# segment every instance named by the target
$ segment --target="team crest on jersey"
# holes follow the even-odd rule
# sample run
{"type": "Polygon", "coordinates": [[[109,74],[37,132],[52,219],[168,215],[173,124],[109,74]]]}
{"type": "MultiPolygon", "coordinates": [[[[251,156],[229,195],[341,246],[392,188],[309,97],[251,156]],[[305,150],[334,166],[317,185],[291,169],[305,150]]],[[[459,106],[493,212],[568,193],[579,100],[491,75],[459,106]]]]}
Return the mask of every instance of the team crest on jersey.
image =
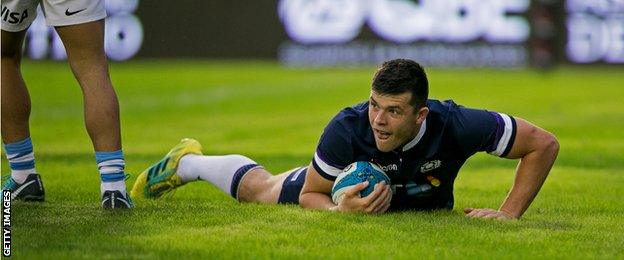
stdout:
{"type": "Polygon", "coordinates": [[[430,161],[422,165],[420,169],[421,173],[423,173],[431,171],[440,167],[441,165],[441,161],[439,160],[432,160],[434,161],[430,161]]]}

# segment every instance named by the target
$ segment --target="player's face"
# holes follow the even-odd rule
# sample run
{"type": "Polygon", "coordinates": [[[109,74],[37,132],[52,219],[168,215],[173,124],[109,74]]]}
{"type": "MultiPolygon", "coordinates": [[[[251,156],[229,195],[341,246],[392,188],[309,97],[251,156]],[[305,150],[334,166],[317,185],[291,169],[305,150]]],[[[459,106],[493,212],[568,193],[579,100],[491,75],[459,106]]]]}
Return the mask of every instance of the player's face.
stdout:
{"type": "Polygon", "coordinates": [[[416,112],[414,107],[409,103],[413,94],[408,92],[398,95],[381,95],[372,90],[369,102],[369,122],[373,130],[377,149],[383,152],[389,152],[405,144],[415,138],[419,130],[423,120],[425,119],[429,109],[425,107],[416,112]]]}

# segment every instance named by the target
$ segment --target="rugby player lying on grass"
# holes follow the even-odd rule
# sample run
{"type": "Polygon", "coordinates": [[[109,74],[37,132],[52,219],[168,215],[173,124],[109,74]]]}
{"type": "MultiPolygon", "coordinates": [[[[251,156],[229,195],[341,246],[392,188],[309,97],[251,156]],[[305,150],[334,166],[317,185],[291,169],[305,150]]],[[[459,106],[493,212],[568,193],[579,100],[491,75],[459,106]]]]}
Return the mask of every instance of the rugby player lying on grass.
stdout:
{"type": "Polygon", "coordinates": [[[428,82],[423,68],[412,60],[398,59],[385,62],[375,73],[369,100],[340,111],[326,127],[309,166],[297,168],[275,176],[252,160],[242,155],[203,156],[200,143],[192,139],[184,139],[160,161],[141,173],[131,193],[133,198],[158,198],[178,187],[197,180],[208,181],[241,202],[276,203],[299,203],[302,207],[343,212],[383,213],[389,210],[419,210],[452,209],[454,204],[453,183],[461,167],[468,158],[477,152],[483,151],[502,158],[520,159],[512,188],[498,210],[486,208],[469,208],[464,210],[468,217],[507,219],[520,218],[539,191],[557,156],[559,145],[554,136],[522,119],[499,113],[462,107],[450,101],[428,100],[428,82]],[[356,185],[348,191],[338,205],[334,204],[330,195],[333,182],[342,169],[355,161],[369,161],[379,164],[390,178],[392,187],[382,182],[376,185],[374,191],[366,197],[359,197],[359,191],[367,187],[367,182],[356,185]]]}

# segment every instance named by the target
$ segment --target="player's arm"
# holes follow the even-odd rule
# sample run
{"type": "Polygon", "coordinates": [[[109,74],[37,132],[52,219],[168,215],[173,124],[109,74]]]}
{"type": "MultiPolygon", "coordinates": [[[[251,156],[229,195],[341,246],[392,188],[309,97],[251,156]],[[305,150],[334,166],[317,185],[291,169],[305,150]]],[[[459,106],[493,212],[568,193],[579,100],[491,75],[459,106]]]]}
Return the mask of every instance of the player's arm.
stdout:
{"type": "Polygon", "coordinates": [[[464,209],[469,217],[494,218],[504,219],[507,218],[520,218],[529,206],[539,191],[547,176],[557,156],[559,148],[558,142],[554,135],[520,118],[515,118],[517,127],[517,131],[513,145],[509,153],[503,157],[513,159],[520,159],[516,172],[515,180],[511,189],[499,210],[487,209],[464,209]]]}
{"type": "Polygon", "coordinates": [[[330,196],[333,182],[321,176],[315,168],[313,164],[309,165],[305,181],[299,199],[300,205],[304,208],[319,209],[343,212],[352,212],[381,213],[385,212],[390,207],[391,193],[389,186],[382,182],[377,184],[373,192],[364,198],[360,198],[359,192],[368,186],[368,182],[361,183],[346,191],[342,200],[338,205],[334,204],[330,196]]]}
{"type": "Polygon", "coordinates": [[[299,199],[300,205],[305,208],[319,209],[332,210],[336,210],[336,206],[330,197],[333,182],[322,177],[314,168],[312,162],[308,168],[305,180],[299,199]]]}

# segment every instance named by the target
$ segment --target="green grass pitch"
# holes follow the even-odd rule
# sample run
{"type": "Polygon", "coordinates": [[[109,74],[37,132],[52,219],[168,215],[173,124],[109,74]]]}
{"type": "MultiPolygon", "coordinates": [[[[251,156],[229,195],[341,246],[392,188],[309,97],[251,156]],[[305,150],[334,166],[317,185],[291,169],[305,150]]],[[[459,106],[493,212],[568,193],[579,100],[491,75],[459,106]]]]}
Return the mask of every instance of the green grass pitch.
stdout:
{"type": "MultiPolygon", "coordinates": [[[[512,183],[516,162],[480,154],[469,160],[460,173],[455,186],[455,210],[448,212],[403,212],[375,216],[339,214],[301,209],[297,206],[240,204],[207,183],[195,183],[183,187],[172,197],[157,201],[138,201],[133,211],[107,213],[99,207],[99,180],[91,145],[83,125],[81,93],[66,63],[24,61],[23,69],[33,102],[31,128],[36,154],[37,169],[42,175],[47,194],[46,203],[15,202],[12,207],[13,257],[21,259],[54,258],[288,258],[402,258],[406,259],[435,258],[497,259],[502,258],[584,258],[624,259],[624,102],[624,72],[621,68],[563,68],[550,72],[526,70],[428,70],[431,98],[454,99],[458,104],[502,112],[525,118],[555,134],[562,145],[559,157],[539,195],[520,221],[505,222],[467,219],[460,210],[465,207],[499,207],[512,183]]],[[[193,137],[203,143],[205,154],[239,153],[249,156],[276,174],[309,163],[323,127],[338,110],[367,98],[373,68],[341,69],[285,69],[271,62],[133,61],[111,64],[111,73],[121,104],[123,141],[130,187],[139,172],[160,158],[183,137],[193,137]]],[[[2,155],[2,174],[9,174],[6,158],[2,155]]]]}

